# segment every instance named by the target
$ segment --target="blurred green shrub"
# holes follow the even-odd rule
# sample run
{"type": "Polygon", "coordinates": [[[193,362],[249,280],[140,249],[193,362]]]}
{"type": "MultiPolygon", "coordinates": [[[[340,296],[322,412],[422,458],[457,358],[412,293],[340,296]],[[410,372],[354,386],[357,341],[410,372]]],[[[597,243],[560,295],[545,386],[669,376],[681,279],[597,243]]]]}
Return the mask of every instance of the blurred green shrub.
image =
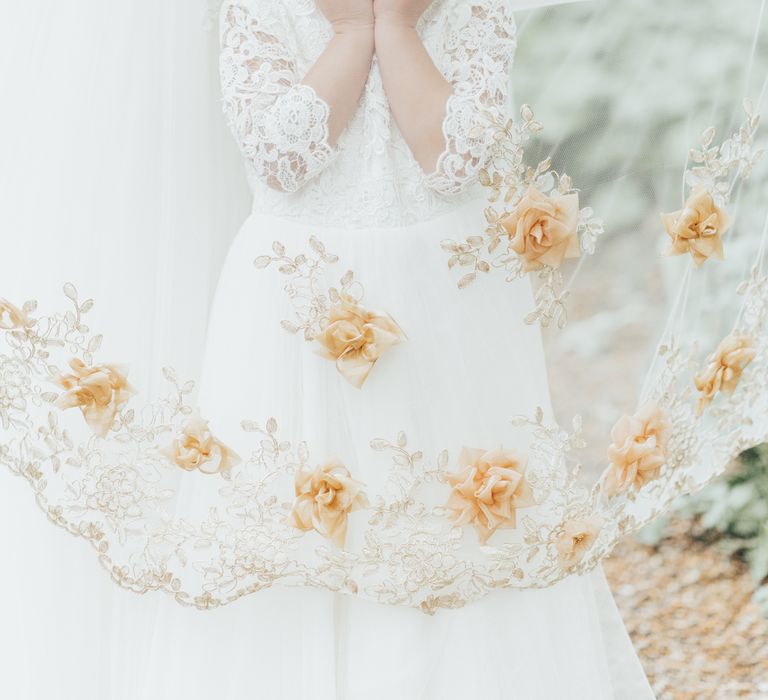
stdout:
{"type": "MultiPolygon", "coordinates": [[[[697,495],[685,497],[674,510],[674,515],[694,519],[697,525],[708,534],[714,536],[719,546],[728,553],[742,557],[748,565],[756,587],[754,598],[768,617],[768,444],[744,452],[739,458],[736,466],[724,477],[712,483],[697,495]]],[[[639,537],[646,544],[655,545],[663,538],[670,517],[659,520],[640,532],[639,537]]]]}

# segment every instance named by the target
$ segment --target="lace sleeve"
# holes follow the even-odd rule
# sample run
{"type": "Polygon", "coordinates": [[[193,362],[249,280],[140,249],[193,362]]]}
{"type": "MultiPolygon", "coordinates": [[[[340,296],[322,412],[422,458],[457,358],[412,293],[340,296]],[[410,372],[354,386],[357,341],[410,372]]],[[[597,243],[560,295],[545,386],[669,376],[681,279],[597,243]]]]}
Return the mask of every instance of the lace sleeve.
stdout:
{"type": "Polygon", "coordinates": [[[492,118],[503,117],[509,106],[509,73],[516,45],[516,33],[514,19],[505,0],[494,0],[483,5],[462,5],[459,11],[463,13],[450,24],[444,40],[444,76],[453,84],[453,93],[447,101],[443,127],[445,147],[438,159],[434,171],[424,177],[428,186],[441,194],[457,194],[474,180],[485,163],[493,138],[492,118]]]}
{"type": "Polygon", "coordinates": [[[269,9],[272,3],[265,2],[265,11],[254,14],[238,2],[224,3],[221,13],[221,43],[220,66],[224,111],[242,152],[253,165],[258,176],[274,189],[293,193],[324,168],[335,152],[328,143],[329,107],[310,86],[301,84],[294,57],[284,37],[284,27],[269,9]]]}

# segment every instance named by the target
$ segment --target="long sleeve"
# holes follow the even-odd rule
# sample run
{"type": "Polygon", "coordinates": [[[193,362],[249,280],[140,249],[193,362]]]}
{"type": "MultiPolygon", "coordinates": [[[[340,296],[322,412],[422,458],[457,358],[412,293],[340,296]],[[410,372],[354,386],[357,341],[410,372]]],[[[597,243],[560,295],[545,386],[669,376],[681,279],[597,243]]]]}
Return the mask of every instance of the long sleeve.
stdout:
{"type": "Polygon", "coordinates": [[[269,0],[253,0],[246,5],[234,0],[223,5],[221,16],[221,43],[220,66],[224,111],[241,151],[251,163],[257,175],[273,189],[294,193],[325,167],[335,154],[328,141],[329,107],[310,86],[301,84],[295,59],[285,34],[285,23],[275,16],[273,3],[269,0]],[[259,13],[252,12],[247,8],[259,5],[259,13]]]}
{"type": "Polygon", "coordinates": [[[492,119],[504,117],[509,105],[509,73],[516,45],[516,33],[514,19],[505,0],[493,0],[482,5],[462,4],[455,11],[443,44],[444,58],[443,73],[453,87],[453,94],[448,98],[443,125],[445,148],[439,157],[433,172],[425,176],[426,183],[431,189],[446,195],[457,193],[476,180],[478,173],[485,164],[494,138],[492,119]]]}

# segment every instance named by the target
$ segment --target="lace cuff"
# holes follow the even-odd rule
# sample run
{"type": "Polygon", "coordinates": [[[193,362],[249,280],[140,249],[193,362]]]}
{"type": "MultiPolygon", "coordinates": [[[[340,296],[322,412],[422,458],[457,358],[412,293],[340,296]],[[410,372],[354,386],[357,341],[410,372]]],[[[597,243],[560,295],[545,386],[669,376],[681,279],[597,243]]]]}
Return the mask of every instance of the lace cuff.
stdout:
{"type": "Polygon", "coordinates": [[[465,187],[476,179],[481,168],[485,165],[494,136],[492,125],[495,110],[481,108],[472,97],[454,94],[450,96],[447,102],[442,128],[446,146],[438,158],[435,169],[424,177],[426,185],[440,194],[448,195],[460,193],[465,187]]]}
{"type": "Polygon", "coordinates": [[[288,192],[294,192],[323,169],[336,153],[328,142],[328,121],[330,109],[326,102],[319,97],[311,86],[298,83],[277,99],[272,107],[257,120],[256,127],[245,141],[245,150],[251,159],[257,173],[270,187],[288,192]]]}
{"type": "Polygon", "coordinates": [[[318,96],[313,88],[298,81],[302,71],[297,64],[296,53],[286,33],[286,19],[279,14],[279,8],[267,2],[255,1],[246,7],[237,0],[233,0],[222,7],[220,66],[224,111],[240,148],[258,177],[275,190],[295,192],[325,167],[335,152],[328,142],[329,105],[318,96]]]}
{"type": "Polygon", "coordinates": [[[426,185],[440,194],[451,195],[460,192],[476,179],[479,172],[487,162],[494,139],[494,120],[503,119],[509,107],[509,73],[516,45],[516,30],[513,16],[508,6],[508,0],[488,0],[483,4],[461,5],[451,17],[440,56],[442,61],[441,72],[453,87],[453,94],[448,98],[442,127],[445,145],[432,173],[424,175],[426,185]]]}

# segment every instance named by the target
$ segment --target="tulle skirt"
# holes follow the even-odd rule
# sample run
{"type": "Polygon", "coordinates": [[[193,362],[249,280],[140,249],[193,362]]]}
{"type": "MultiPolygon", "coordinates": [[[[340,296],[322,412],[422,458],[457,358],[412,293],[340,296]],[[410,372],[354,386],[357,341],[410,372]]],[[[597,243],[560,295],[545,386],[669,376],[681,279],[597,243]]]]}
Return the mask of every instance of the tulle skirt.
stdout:
{"type": "Polygon", "coordinates": [[[326,591],[292,588],[268,590],[210,614],[176,607],[169,601],[163,601],[147,653],[149,670],[132,697],[145,698],[252,700],[487,700],[645,700],[653,697],[600,570],[589,576],[573,577],[547,590],[497,591],[463,608],[428,616],[409,608],[391,607],[326,591]]]}
{"type": "MultiPolygon", "coordinates": [[[[545,364],[539,330],[522,322],[531,305],[531,288],[525,280],[510,284],[493,274],[461,291],[440,247],[440,240],[465,236],[483,226],[483,201],[472,201],[439,218],[402,228],[354,230],[316,226],[254,213],[236,238],[224,267],[211,314],[200,405],[215,434],[246,457],[252,437],[242,434],[240,421],[276,419],[281,439],[308,442],[311,464],[338,458],[373,492],[382,485],[381,469],[367,462],[371,439],[407,436],[409,449],[456,454],[462,447],[513,447],[525,437],[509,424],[514,414],[532,415],[538,406],[551,413],[545,364]],[[302,337],[281,329],[281,321],[295,322],[296,301],[285,291],[292,273],[279,271],[277,262],[262,270],[253,266],[256,257],[280,253],[313,255],[308,239],[314,235],[337,260],[323,270],[320,289],[335,285],[348,269],[364,289],[364,306],[391,314],[408,338],[382,355],[361,390],[352,386],[329,360],[319,355],[302,337]]],[[[440,611],[435,615],[311,587],[274,589],[258,592],[222,609],[204,613],[161,602],[147,655],[149,671],[134,696],[144,698],[175,698],[359,700],[580,699],[653,697],[600,570],[586,577],[571,577],[546,590],[497,591],[460,609],[440,611]]],[[[212,479],[194,473],[183,483],[177,511],[182,515],[203,511],[216,501],[212,479]]]]}

